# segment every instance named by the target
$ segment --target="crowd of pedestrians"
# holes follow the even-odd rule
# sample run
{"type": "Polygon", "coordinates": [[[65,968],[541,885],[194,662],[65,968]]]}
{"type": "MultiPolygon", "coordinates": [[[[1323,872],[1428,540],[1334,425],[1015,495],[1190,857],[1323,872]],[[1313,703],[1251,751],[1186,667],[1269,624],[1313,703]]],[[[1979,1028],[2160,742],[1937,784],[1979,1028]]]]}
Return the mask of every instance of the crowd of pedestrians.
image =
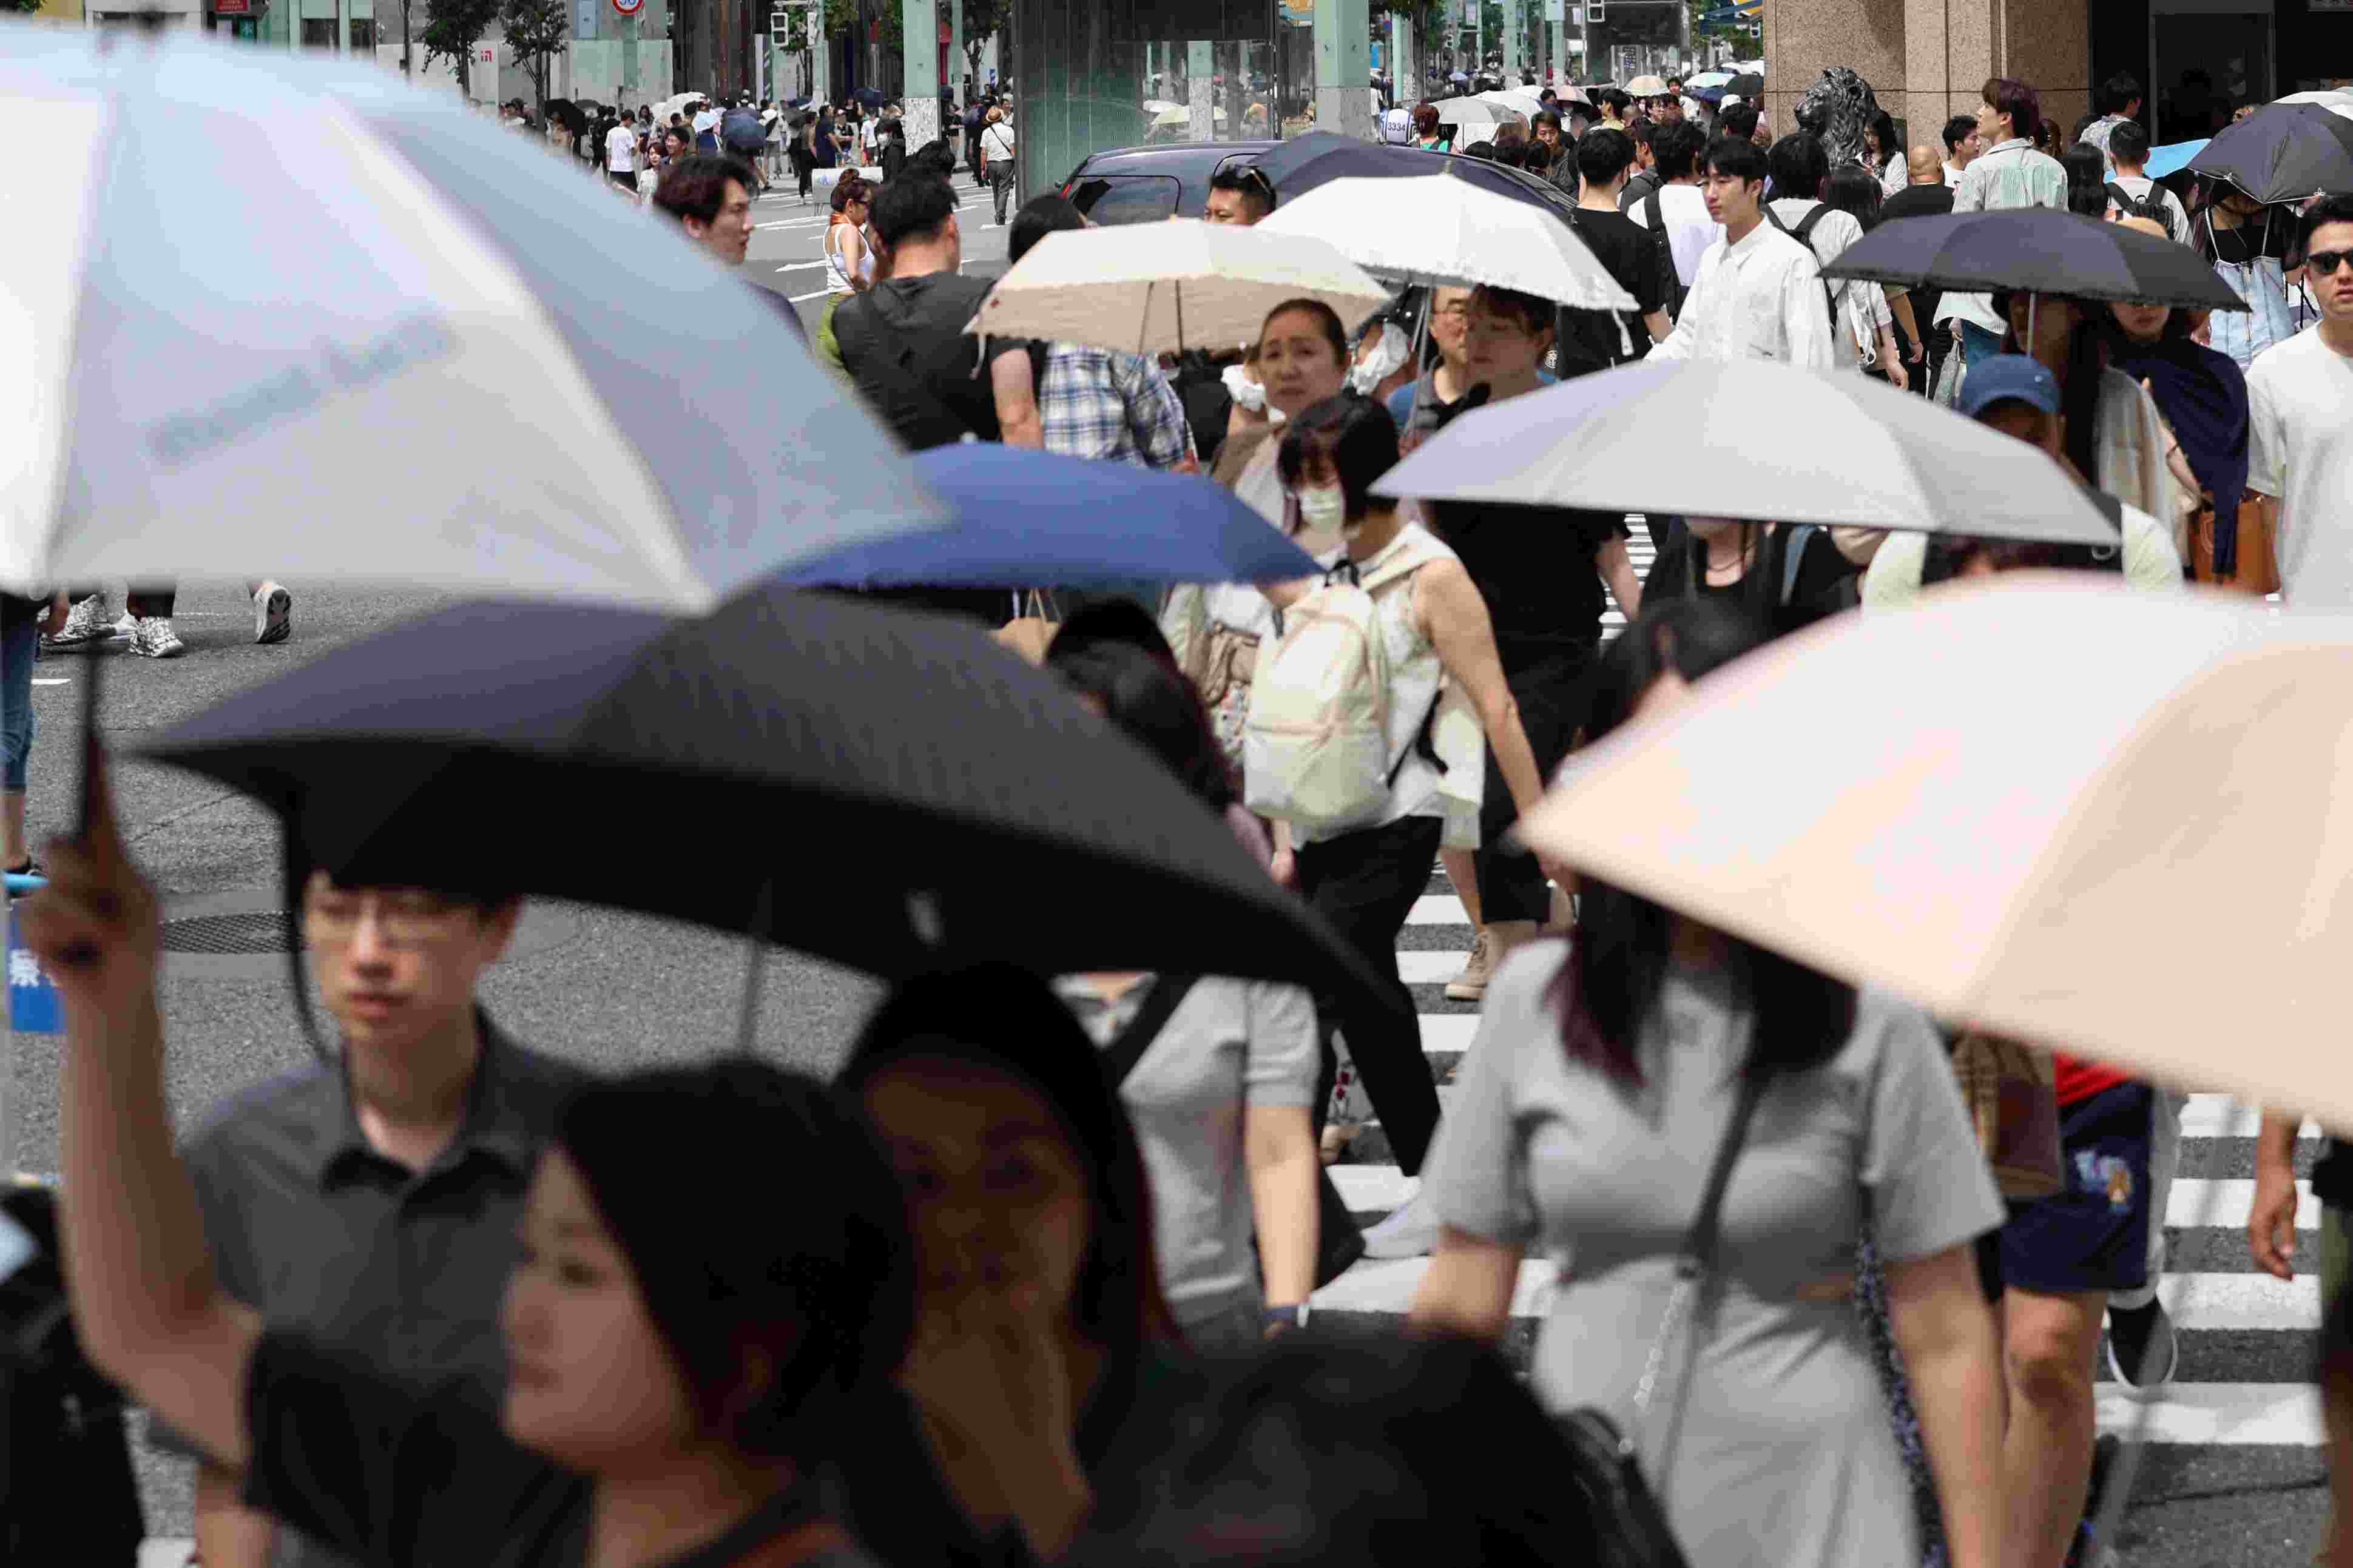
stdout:
{"type": "MultiPolygon", "coordinates": [[[[2098,118],[2056,150],[2031,86],[1989,80],[1979,110],[1906,140],[1873,112],[1852,158],[1805,128],[1771,137],[1755,106],[1689,101],[1679,79],[1642,101],[1604,88],[1476,148],[1556,187],[1563,221],[1635,307],[1591,311],[1496,285],[1415,289],[1357,330],[1317,298],[1278,303],[1231,352],[1156,355],[969,332],[992,283],[965,273],[958,163],[983,178],[1012,261],[1089,220],[1060,194],[1015,204],[1010,105],[987,101],[912,154],[895,114],[702,103],[596,121],[601,174],[727,268],[744,262],[754,200],[784,167],[829,182],[815,355],[912,452],[983,441],[1206,478],[1317,559],[1301,580],[1065,595],[1044,669],[1164,765],[1408,1005],[1398,940],[1441,863],[1476,933],[1448,996],[1482,1009],[1445,1109],[1417,1040],[1348,1037],[1335,996],[1208,975],[962,969],[899,984],[828,1086],[743,1058],[596,1081],[533,1048],[477,996],[522,912],[514,889],[339,884],[290,829],[284,870],[332,1046],[307,1068],[242,1092],[175,1142],[166,1111],[155,892],[132,867],[102,787],[22,925],[68,1000],[62,1121],[67,1258],[81,1343],[155,1412],[160,1445],[197,1459],[197,1547],[204,1563],[820,1564],[1557,1560],[1607,1521],[1563,1494],[1577,1456],[1550,1416],[1610,1412],[1693,1568],[2055,1567],[2085,1560],[2098,1346],[2137,1395],[2174,1380],[2181,1352],[2158,1293],[2179,1098],[2104,1063],[2051,1052],[2024,1091],[2057,1130],[2048,1181],[2024,1188],[1996,1169],[1953,1062],[1969,1030],[1536,855],[1514,832],[1578,747],[1672,715],[1696,682],[1781,636],[1844,615],[1893,615],[1949,580],[2034,567],[2114,574],[2152,595],[2196,582],[2353,608],[2353,193],[2278,205],[2151,180],[2137,83],[2105,83],[2098,118]],[[1636,362],[1768,363],[1936,399],[2073,477],[2116,530],[2101,548],[1786,523],[1519,503],[1395,498],[1382,481],[1458,420],[1636,362]],[[2060,291],[1915,289],[1824,275],[1883,225],[2088,201],[2088,214],[2197,252],[2254,310],[2240,317],[2060,291]],[[1359,1255],[1428,1258],[1406,1346],[1323,1343],[1311,1327],[1313,1291],[1359,1255]],[[1361,1237],[1327,1173],[1374,1120],[1419,1194],[1361,1237]],[[1493,1361],[1530,1258],[1566,1258],[1523,1391],[1493,1361]],[[1428,1479],[1511,1436],[1470,1524],[1428,1479]],[[1687,1235],[1709,1260],[1704,1310],[1679,1319],[1687,1235]],[[783,1190],[790,1210],[744,1212],[711,1195],[783,1190]]],[[[70,605],[6,599],[0,860],[26,867],[20,687],[41,614],[65,647],[109,634],[103,594],[70,605]]],[[[2259,1264],[2292,1272],[2295,1114],[2264,1119],[2250,1234],[2259,1264]]],[[[1210,181],[1208,221],[1248,226],[1282,209],[1284,191],[1247,163],[1210,181]]],[[[908,590],[890,597],[1000,625],[1003,592],[908,590]]],[[[2328,1182],[2323,1249],[2342,1276],[2353,1182],[2328,1182]]],[[[2332,1316],[2332,1412],[2353,1408],[2353,1341],[2332,1316]]],[[[1453,138],[1426,103],[1385,139],[1448,153],[1453,138]]],[[[133,650],[170,622],[169,590],[132,595],[133,650]]],[[[257,583],[257,641],[286,637],[290,595],[257,583]]]]}

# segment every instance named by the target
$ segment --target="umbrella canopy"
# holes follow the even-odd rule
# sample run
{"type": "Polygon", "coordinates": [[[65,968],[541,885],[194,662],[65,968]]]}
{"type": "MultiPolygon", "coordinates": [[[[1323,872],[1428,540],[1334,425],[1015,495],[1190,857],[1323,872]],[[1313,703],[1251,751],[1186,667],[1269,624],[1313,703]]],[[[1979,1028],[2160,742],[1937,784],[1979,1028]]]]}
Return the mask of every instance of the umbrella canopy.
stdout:
{"type": "Polygon", "coordinates": [[[1701,87],[1725,87],[1736,79],[1736,73],[1729,70],[1717,69],[1699,73],[1686,79],[1685,91],[1689,93],[1701,87]]]}
{"type": "Polygon", "coordinates": [[[1524,116],[1531,117],[1545,110],[1546,105],[1534,89],[1512,89],[1492,91],[1476,95],[1480,99],[1524,116]]]}
{"type": "Polygon", "coordinates": [[[1460,97],[1433,101],[1430,106],[1436,110],[1440,123],[1465,126],[1508,124],[1525,125],[1528,117],[1525,113],[1480,97],[1460,97]]]}
{"type": "Polygon", "coordinates": [[[1668,93],[1667,85],[1662,79],[1653,74],[1645,74],[1635,78],[1627,83],[1624,90],[1632,98],[1639,99],[1663,97],[1668,93]]]}
{"type": "Polygon", "coordinates": [[[2317,191],[2353,192],[2353,121],[2317,103],[2269,106],[2218,132],[2188,165],[2192,173],[2225,180],[2250,198],[2265,205],[2300,200],[2317,191]]]}
{"type": "Polygon", "coordinates": [[[2051,209],[2029,208],[1907,218],[1873,228],[1820,269],[1823,277],[1967,291],[2021,290],[2094,300],[2134,301],[2190,309],[2247,310],[2247,306],[2191,247],[2095,218],[2051,209]]]}
{"type": "Polygon", "coordinates": [[[1686,85],[1685,95],[1697,100],[1712,104],[1718,102],[1726,95],[1726,88],[1721,83],[1697,85],[1686,85]]]}
{"type": "Polygon", "coordinates": [[[1724,90],[1726,95],[1736,96],[1746,100],[1752,100],[1763,94],[1764,79],[1761,73],[1745,73],[1735,77],[1725,84],[1724,90]]]}
{"type": "MultiPolygon", "coordinates": [[[[1172,105],[1157,110],[1152,122],[1155,128],[1172,128],[1190,125],[1191,110],[1185,105],[1172,105]]],[[[1212,121],[1218,125],[1225,125],[1229,120],[1229,114],[1223,108],[1212,110],[1212,121]]]]}
{"type": "Polygon", "coordinates": [[[2237,1093],[2353,1128],[2353,1074],[2344,1066],[2342,958],[2353,936],[2353,801],[2340,786],[2353,727],[2353,624],[2340,616],[2276,616],[2221,593],[2156,596],[2075,574],[2034,574],[1934,592],[1913,610],[1842,617],[1785,639],[1698,682],[1688,703],[1582,752],[1520,830],[1525,838],[1609,881],[1838,975],[1896,991],[1946,1017],[2117,1064],[2138,1077],[2237,1093]],[[2231,919],[2181,926],[2184,909],[2230,910],[2231,919]]]}
{"type": "Polygon", "coordinates": [[[821,374],[764,299],[666,225],[655,225],[448,96],[413,87],[374,66],[212,43],[174,30],[151,39],[16,23],[0,26],[0,101],[56,130],[40,162],[0,196],[23,220],[0,266],[10,374],[0,395],[15,459],[0,467],[0,577],[13,585],[235,576],[384,581],[701,610],[805,554],[946,520],[885,429],[821,374]],[[614,288],[616,277],[662,278],[659,292],[614,288]],[[269,157],[221,159],[229,145],[267,146],[269,157]],[[256,267],[269,253],[302,256],[296,268],[256,267]],[[665,416],[642,416],[658,391],[665,416]]]}
{"type": "Polygon", "coordinates": [[[1203,477],[1165,473],[990,443],[967,443],[917,454],[917,472],[957,518],[950,528],[854,547],[792,569],[783,580],[799,586],[1117,587],[1132,583],[1262,583],[1295,579],[1320,572],[1318,563],[1226,489],[1203,477]]]}
{"type": "Polygon", "coordinates": [[[2188,166],[2191,159],[2207,145],[2209,139],[2200,139],[2151,148],[2143,171],[2147,178],[2162,179],[2188,166]]]}
{"type": "Polygon", "coordinates": [[[2282,106],[2309,103],[2317,104],[2342,117],[2353,119],[2353,89],[2337,89],[2293,93],[2274,101],[2282,106]]]}
{"type": "Polygon", "coordinates": [[[1549,211],[1490,192],[1451,174],[1403,185],[1379,179],[1339,178],[1282,203],[1256,226],[1261,230],[1326,237],[1351,260],[1379,277],[1412,282],[1508,288],[1577,308],[1633,310],[1638,305],[1572,230],[1549,211]]]}
{"type": "Polygon", "coordinates": [[[1851,526],[2109,545],[2116,534],[2082,489],[2042,452],[1942,407],[1861,376],[1826,375],[1775,362],[1637,363],[1579,377],[1468,414],[1427,440],[1376,486],[1376,494],[1851,526]],[[1705,442],[1690,441],[1693,429],[1708,431],[1705,442]]]}
{"type": "Polygon", "coordinates": [[[673,95],[653,105],[657,121],[666,124],[670,115],[683,112],[688,105],[707,100],[708,95],[691,91],[673,95]]]}
{"type": "Polygon", "coordinates": [[[1284,142],[1255,161],[1275,187],[1281,204],[1290,204],[1321,185],[1341,178],[1393,179],[1429,179],[1445,176],[1464,180],[1481,188],[1552,212],[1565,212],[1573,203],[1555,187],[1488,160],[1434,153],[1412,147],[1388,145],[1345,137],[1327,132],[1315,132],[1284,142]]]}
{"type": "Polygon", "coordinates": [[[1001,959],[1042,971],[1176,968],[1336,987],[1365,1027],[1414,1030],[1414,1016],[1348,946],[1243,852],[1228,826],[1145,752],[973,626],[773,587],[690,622],[638,612],[531,603],[464,604],[343,646],[171,728],[143,751],[258,798],[290,826],[317,864],[341,877],[577,899],[754,934],[876,973],[896,976],[937,961],[1001,959]],[[616,821],[662,820],[665,864],[680,874],[634,875],[595,848],[616,821]],[[864,863],[830,878],[822,900],[772,896],[836,846],[864,863]]]}
{"type": "Polygon", "coordinates": [[[1184,110],[1187,106],[1173,100],[1145,100],[1140,106],[1145,111],[1156,115],[1164,113],[1171,110],[1184,110]]]}
{"type": "Polygon", "coordinates": [[[997,281],[965,331],[977,335],[1050,340],[1144,354],[1256,341],[1268,311],[1286,300],[1310,297],[1333,308],[1350,331],[1390,301],[1388,290],[1322,238],[1250,226],[1181,219],[1157,224],[1120,225],[1049,234],[997,281]]]}

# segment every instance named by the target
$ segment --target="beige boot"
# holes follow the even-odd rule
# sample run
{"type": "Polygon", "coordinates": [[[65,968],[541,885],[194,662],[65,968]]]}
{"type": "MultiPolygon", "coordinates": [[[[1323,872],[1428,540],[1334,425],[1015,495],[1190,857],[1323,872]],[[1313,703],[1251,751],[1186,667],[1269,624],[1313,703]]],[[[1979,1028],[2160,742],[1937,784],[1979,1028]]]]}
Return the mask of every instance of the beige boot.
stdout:
{"type": "Polygon", "coordinates": [[[1482,927],[1478,930],[1464,970],[1445,986],[1444,995],[1449,999],[1459,1001],[1477,1001],[1482,998],[1493,966],[1493,944],[1489,929],[1482,927]]]}
{"type": "Polygon", "coordinates": [[[1532,921],[1493,921],[1488,928],[1490,973],[1500,969],[1507,958],[1519,947],[1535,940],[1539,934],[1537,922],[1532,921]]]}

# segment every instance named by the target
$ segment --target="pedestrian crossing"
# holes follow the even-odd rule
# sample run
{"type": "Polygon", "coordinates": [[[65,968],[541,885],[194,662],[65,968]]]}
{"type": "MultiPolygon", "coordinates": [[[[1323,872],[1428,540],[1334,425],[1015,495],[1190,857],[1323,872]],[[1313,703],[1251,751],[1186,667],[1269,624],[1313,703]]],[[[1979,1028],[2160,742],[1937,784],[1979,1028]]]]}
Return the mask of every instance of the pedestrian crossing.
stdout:
{"type": "MultiPolygon", "coordinates": [[[[2169,1263],[2158,1292],[2176,1325],[2181,1352],[2177,1382],[2147,1407],[2147,1439],[2191,1458],[2228,1450],[2316,1451],[2326,1439],[2308,1368],[2322,1307],[2317,1276],[2307,1271],[2284,1282],[2253,1268],[2243,1231],[2253,1197],[2253,1158],[2260,1111],[2222,1094],[2191,1094],[2182,1112],[2180,1169],[2167,1199],[2169,1263]]],[[[1452,1093],[1444,1081],[1472,1045],[1480,1020],[1476,1005],[1448,1002],[1442,990],[1468,958],[1474,932],[1441,867],[1410,913],[1397,952],[1402,978],[1417,999],[1422,1044],[1443,1103],[1452,1093]]],[[[1364,1260],[1314,1295],[1319,1316],[1385,1326],[1402,1324],[1428,1259],[1364,1260]]],[[[1419,1190],[1419,1181],[1403,1174],[1377,1122],[1366,1127],[1330,1173],[1352,1214],[1366,1226],[1403,1206],[1419,1190]]],[[[1525,1368],[1556,1284],[1552,1263],[1533,1258],[1522,1265],[1504,1351],[1525,1368]]],[[[2129,1433],[2144,1406],[2111,1378],[2104,1349],[2097,1363],[2098,1420],[2102,1432],[2129,1433]]],[[[2300,1178],[2298,1265],[2316,1264],[2319,1205],[2300,1178]]],[[[2306,1178],[2321,1145],[2317,1130],[2307,1125],[2297,1147],[2296,1170],[2306,1178]]]]}

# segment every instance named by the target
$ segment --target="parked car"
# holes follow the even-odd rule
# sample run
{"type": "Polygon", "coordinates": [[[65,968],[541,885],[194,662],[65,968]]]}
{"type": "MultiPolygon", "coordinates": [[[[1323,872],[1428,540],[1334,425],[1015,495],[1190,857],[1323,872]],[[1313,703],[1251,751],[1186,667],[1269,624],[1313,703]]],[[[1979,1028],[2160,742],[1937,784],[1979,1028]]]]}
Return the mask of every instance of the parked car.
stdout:
{"type": "MultiPolygon", "coordinates": [[[[1171,216],[1199,217],[1205,213],[1211,177],[1229,165],[1250,163],[1282,144],[1271,139],[1218,142],[1182,142],[1112,149],[1090,154],[1072,172],[1059,191],[1096,225],[1162,221],[1171,216]]],[[[1451,153],[1420,153],[1417,156],[1444,159],[1463,166],[1468,176],[1486,187],[1532,194],[1566,220],[1575,203],[1572,195],[1521,171],[1485,160],[1451,153]]]]}

